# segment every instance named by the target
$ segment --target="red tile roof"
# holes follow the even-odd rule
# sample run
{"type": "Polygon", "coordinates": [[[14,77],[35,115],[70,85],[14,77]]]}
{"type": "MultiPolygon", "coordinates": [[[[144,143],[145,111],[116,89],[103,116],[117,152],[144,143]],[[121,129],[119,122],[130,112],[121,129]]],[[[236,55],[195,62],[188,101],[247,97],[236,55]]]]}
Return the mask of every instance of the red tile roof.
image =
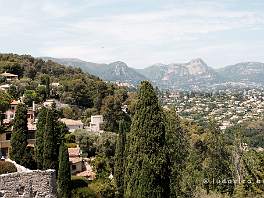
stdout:
{"type": "Polygon", "coordinates": [[[78,147],[76,148],[68,148],[69,156],[70,157],[79,157],[80,155],[80,148],[78,147]]]}

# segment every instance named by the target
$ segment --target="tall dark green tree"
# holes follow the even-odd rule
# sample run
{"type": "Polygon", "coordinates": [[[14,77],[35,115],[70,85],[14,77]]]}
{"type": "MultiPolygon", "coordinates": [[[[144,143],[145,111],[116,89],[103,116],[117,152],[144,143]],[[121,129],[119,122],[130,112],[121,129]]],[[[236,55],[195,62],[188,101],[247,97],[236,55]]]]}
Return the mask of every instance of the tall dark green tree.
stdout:
{"type": "Polygon", "coordinates": [[[169,189],[168,190],[167,166],[165,147],[165,128],[163,111],[158,101],[155,91],[152,86],[148,81],[143,81],[140,86],[135,114],[134,114],[130,131],[127,136],[126,151],[125,184],[124,197],[134,198],[152,198],[154,197],[159,198],[168,197],[169,189]]]}
{"type": "Polygon", "coordinates": [[[27,109],[26,105],[22,104],[18,104],[14,120],[13,129],[11,139],[11,147],[10,158],[15,161],[19,164],[21,165],[25,165],[26,154],[27,146],[27,136],[28,132],[27,121],[27,109]]]}
{"type": "Polygon", "coordinates": [[[60,198],[70,198],[71,196],[71,190],[70,186],[71,182],[71,174],[70,167],[68,150],[67,146],[63,143],[60,145],[59,156],[59,165],[57,182],[58,190],[58,194],[60,198]]]}
{"type": "Polygon", "coordinates": [[[2,121],[4,118],[4,112],[9,108],[9,104],[11,100],[10,94],[9,96],[6,92],[3,91],[0,91],[0,131],[2,126],[2,121]]]}
{"type": "Polygon", "coordinates": [[[60,115],[58,111],[56,109],[54,105],[53,104],[51,108],[42,108],[40,112],[39,113],[38,118],[36,138],[36,148],[35,146],[36,154],[36,159],[38,166],[39,169],[54,169],[58,170],[58,162],[59,148],[62,141],[67,131],[65,124],[59,121],[58,120],[60,115]]]}
{"type": "Polygon", "coordinates": [[[122,196],[123,198],[124,190],[124,180],[125,166],[124,162],[125,158],[125,150],[126,134],[129,130],[129,123],[124,121],[125,120],[121,120],[119,124],[119,134],[118,139],[116,144],[115,157],[115,161],[114,174],[117,188],[118,194],[117,196],[121,198],[122,196]]]}
{"type": "Polygon", "coordinates": [[[45,85],[46,91],[46,97],[48,98],[50,95],[50,79],[49,75],[44,74],[44,75],[41,76],[41,84],[44,85],[45,85]]]}
{"type": "Polygon", "coordinates": [[[231,152],[228,148],[227,143],[225,140],[224,135],[216,125],[212,122],[210,122],[207,129],[208,129],[207,150],[205,162],[204,161],[205,167],[204,172],[205,176],[208,181],[205,185],[207,192],[212,191],[219,191],[217,192],[232,194],[234,190],[234,183],[228,183],[228,180],[234,181],[232,169],[232,159],[231,152]]]}
{"type": "Polygon", "coordinates": [[[44,140],[44,136],[43,138],[45,131],[47,116],[47,108],[43,107],[38,114],[38,118],[36,134],[36,143],[35,148],[36,160],[38,168],[41,169],[43,168],[43,164],[44,140]]]}
{"type": "Polygon", "coordinates": [[[47,112],[46,116],[45,131],[43,136],[44,140],[43,149],[43,168],[46,169],[55,169],[57,168],[58,160],[58,154],[57,150],[59,143],[57,140],[57,135],[56,137],[57,132],[54,130],[56,127],[56,117],[52,109],[48,109],[47,112]]]}
{"type": "Polygon", "coordinates": [[[166,139],[167,153],[169,174],[170,188],[170,197],[185,197],[184,194],[183,190],[184,186],[183,181],[183,176],[187,163],[187,159],[189,155],[189,151],[190,147],[189,140],[186,130],[181,126],[180,120],[175,110],[171,110],[167,112],[166,113],[166,139]]]}

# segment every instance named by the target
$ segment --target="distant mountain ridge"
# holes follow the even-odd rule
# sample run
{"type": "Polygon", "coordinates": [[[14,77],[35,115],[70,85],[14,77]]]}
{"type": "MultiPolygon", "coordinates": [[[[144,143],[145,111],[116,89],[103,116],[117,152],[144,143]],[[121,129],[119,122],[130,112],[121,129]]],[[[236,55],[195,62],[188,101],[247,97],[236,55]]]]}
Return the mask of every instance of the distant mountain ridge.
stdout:
{"type": "Polygon", "coordinates": [[[127,82],[135,85],[144,80],[149,80],[161,88],[172,89],[183,89],[187,90],[212,88],[216,87],[236,85],[247,86],[255,86],[264,85],[264,63],[254,62],[244,62],[233,65],[231,65],[218,69],[214,69],[206,64],[201,58],[197,58],[185,63],[181,63],[163,64],[161,63],[150,66],[143,69],[136,69],[128,67],[126,63],[119,61],[108,64],[101,64],[83,61],[78,59],[66,58],[58,59],[60,58],[43,57],[44,60],[51,60],[55,62],[69,66],[78,67],[87,72],[97,76],[107,81],[127,82]]]}
{"type": "Polygon", "coordinates": [[[201,59],[197,58],[198,59],[194,59],[187,63],[175,63],[166,65],[164,64],[157,64],[138,71],[142,74],[149,78],[149,79],[163,88],[186,89],[194,89],[195,87],[206,86],[206,84],[213,82],[217,82],[217,73],[210,67],[201,59]]]}
{"type": "Polygon", "coordinates": [[[44,57],[40,57],[44,60],[51,60],[60,64],[66,65],[68,66],[79,67],[84,71],[97,76],[104,80],[108,81],[112,81],[127,82],[133,84],[137,84],[141,81],[146,79],[146,77],[136,71],[135,69],[128,67],[126,63],[119,61],[114,62],[109,64],[101,64],[83,61],[78,59],[64,58],[59,59],[59,58],[44,57]]]}
{"type": "Polygon", "coordinates": [[[264,83],[264,63],[256,62],[241,62],[243,63],[238,63],[234,65],[230,65],[225,67],[218,70],[217,71],[223,78],[225,81],[229,81],[240,82],[238,81],[245,82],[249,82],[264,83]]]}

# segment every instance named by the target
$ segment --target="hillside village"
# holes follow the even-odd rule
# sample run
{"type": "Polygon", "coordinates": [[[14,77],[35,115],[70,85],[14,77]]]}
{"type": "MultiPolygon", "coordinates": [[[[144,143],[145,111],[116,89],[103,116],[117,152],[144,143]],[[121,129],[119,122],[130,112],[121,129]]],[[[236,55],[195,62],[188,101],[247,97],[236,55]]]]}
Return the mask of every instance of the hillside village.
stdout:
{"type": "MultiPolygon", "coordinates": [[[[6,130],[1,132],[0,139],[0,158],[4,159],[9,157],[9,151],[11,146],[10,141],[12,134],[12,128],[13,130],[12,121],[14,120],[18,104],[23,103],[23,95],[20,100],[13,100],[11,101],[8,109],[2,114],[4,118],[2,124],[6,130]]],[[[38,120],[37,117],[37,112],[43,107],[50,108],[54,103],[58,109],[69,106],[70,105],[62,103],[55,99],[48,99],[42,103],[36,104],[33,100],[32,106],[27,108],[28,128],[28,146],[33,147],[36,141],[35,138],[37,128],[36,125],[38,120]]],[[[102,128],[103,120],[103,115],[92,115],[90,119],[91,120],[88,125],[84,125],[84,124],[81,120],[77,120],[62,118],[59,120],[66,125],[67,129],[71,133],[78,129],[80,130],[83,129],[87,133],[95,133],[99,134],[104,132],[102,128]]],[[[81,151],[79,145],[77,145],[77,148],[69,148],[69,159],[71,163],[71,169],[73,175],[79,175],[94,179],[95,175],[90,166],[81,156],[81,151]]],[[[0,86],[3,91],[7,92],[10,87],[12,83],[18,80],[18,75],[13,74],[4,72],[0,75],[5,77],[8,84],[4,84],[0,86]]],[[[60,86],[57,82],[56,86],[60,86]]]]}
{"type": "MultiPolygon", "coordinates": [[[[56,152],[55,161],[55,166],[51,163],[50,167],[43,168],[39,166],[36,160],[36,146],[40,129],[38,126],[40,112],[46,109],[54,115],[54,132],[64,134],[61,140],[54,139],[54,143],[58,145],[67,145],[68,160],[70,164],[70,175],[72,175],[73,182],[80,182],[85,185],[97,178],[102,178],[96,174],[98,171],[100,160],[107,158],[107,167],[108,165],[108,160],[113,159],[115,146],[116,133],[118,130],[118,123],[126,114],[125,109],[121,106],[127,97],[124,87],[102,81],[97,77],[84,73],[80,69],[76,69],[57,64],[50,61],[46,62],[26,55],[22,56],[11,54],[0,54],[0,112],[1,116],[0,129],[0,174],[11,172],[16,172],[16,167],[14,167],[10,161],[12,148],[12,141],[14,134],[14,128],[19,118],[16,117],[18,108],[26,107],[27,128],[23,130],[26,134],[26,146],[24,151],[28,158],[24,162],[18,162],[24,160],[17,155],[16,162],[32,170],[39,170],[54,169],[58,172],[59,153],[58,146],[55,145],[56,152]]],[[[5,190],[0,187],[0,196],[5,194],[8,198],[14,193],[18,193],[13,189],[5,190]]],[[[95,186],[104,185],[104,180],[99,182],[95,182],[95,186]]],[[[25,185],[21,179],[21,185],[25,188],[31,188],[30,185],[25,185]]],[[[112,178],[111,171],[107,170],[107,177],[112,178]]],[[[93,189],[94,193],[100,189],[93,189]]],[[[25,190],[25,197],[29,191],[25,190]]],[[[32,175],[35,179],[35,171],[32,175]]],[[[39,173],[36,171],[36,178],[39,173]]],[[[56,186],[51,186],[52,190],[56,186]]],[[[26,172],[25,177],[28,177],[26,172]]]]}

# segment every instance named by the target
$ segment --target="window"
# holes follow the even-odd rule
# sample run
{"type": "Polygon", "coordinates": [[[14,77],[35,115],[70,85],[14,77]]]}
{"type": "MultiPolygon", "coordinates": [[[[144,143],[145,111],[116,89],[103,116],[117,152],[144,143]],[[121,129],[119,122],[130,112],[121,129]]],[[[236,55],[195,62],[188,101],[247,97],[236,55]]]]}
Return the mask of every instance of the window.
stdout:
{"type": "Polygon", "coordinates": [[[35,132],[33,131],[29,131],[29,133],[27,135],[27,139],[35,139],[35,132]]]}
{"type": "Polygon", "coordinates": [[[72,165],[72,170],[76,170],[76,165],[72,165]]]}
{"type": "Polygon", "coordinates": [[[11,133],[6,133],[6,140],[10,140],[11,138],[11,133]]]}

